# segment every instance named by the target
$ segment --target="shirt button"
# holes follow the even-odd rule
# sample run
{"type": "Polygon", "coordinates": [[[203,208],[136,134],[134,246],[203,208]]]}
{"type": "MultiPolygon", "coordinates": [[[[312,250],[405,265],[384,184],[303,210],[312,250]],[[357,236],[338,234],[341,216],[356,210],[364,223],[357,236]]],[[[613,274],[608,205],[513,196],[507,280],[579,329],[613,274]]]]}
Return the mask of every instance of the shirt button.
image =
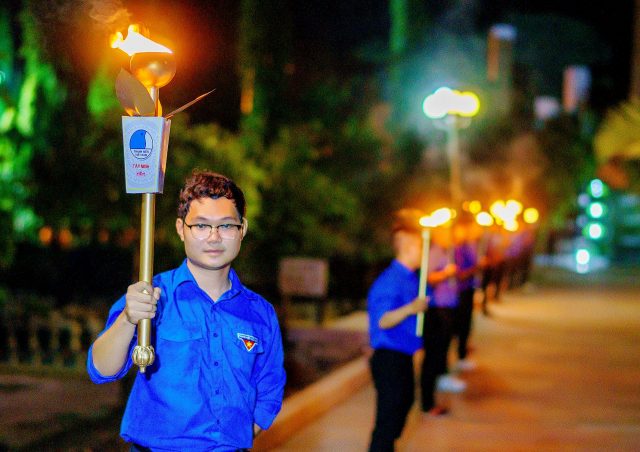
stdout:
{"type": "Polygon", "coordinates": [[[218,361],[214,362],[214,366],[216,366],[216,367],[220,364],[217,362],[218,361]]]}
{"type": "Polygon", "coordinates": [[[219,426],[220,424],[220,420],[216,420],[216,422],[219,426]]]}
{"type": "Polygon", "coordinates": [[[218,333],[214,333],[213,336],[217,338],[218,337],[218,333]]]}
{"type": "Polygon", "coordinates": [[[220,391],[221,390],[216,389],[218,390],[215,390],[215,394],[218,395],[219,395],[220,391]]]}

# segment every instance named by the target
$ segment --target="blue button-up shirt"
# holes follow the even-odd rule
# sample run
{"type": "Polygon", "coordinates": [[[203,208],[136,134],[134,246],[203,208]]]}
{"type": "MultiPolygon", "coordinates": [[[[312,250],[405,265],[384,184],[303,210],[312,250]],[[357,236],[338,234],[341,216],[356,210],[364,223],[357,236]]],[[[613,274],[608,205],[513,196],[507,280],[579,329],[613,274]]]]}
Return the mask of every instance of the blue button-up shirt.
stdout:
{"type": "MultiPolygon", "coordinates": [[[[155,337],[152,341],[156,354],[155,362],[143,373],[137,373],[122,422],[121,435],[125,440],[157,450],[207,450],[223,451],[252,447],[254,422],[265,430],[271,425],[281,407],[285,382],[281,333],[273,306],[257,294],[244,287],[233,270],[228,274],[232,287],[215,302],[198,286],[185,261],[179,268],[155,276],[153,285],[162,289],[156,316],[153,320],[155,337]]],[[[103,383],[123,378],[132,365],[131,354],[122,369],[114,376],[103,376],[94,367],[90,348],[87,366],[92,382],[103,383]]],[[[109,328],[125,307],[124,295],[111,308],[105,330],[109,328]]],[[[134,336],[131,351],[138,341],[134,336]]]]}
{"type": "Polygon", "coordinates": [[[377,278],[370,289],[367,299],[369,319],[370,346],[375,349],[387,349],[402,352],[411,355],[422,347],[422,338],[416,336],[416,315],[411,315],[394,327],[382,330],[378,325],[380,318],[387,312],[398,308],[410,302],[418,296],[419,280],[417,273],[409,269],[394,259],[391,264],[377,278]]]}

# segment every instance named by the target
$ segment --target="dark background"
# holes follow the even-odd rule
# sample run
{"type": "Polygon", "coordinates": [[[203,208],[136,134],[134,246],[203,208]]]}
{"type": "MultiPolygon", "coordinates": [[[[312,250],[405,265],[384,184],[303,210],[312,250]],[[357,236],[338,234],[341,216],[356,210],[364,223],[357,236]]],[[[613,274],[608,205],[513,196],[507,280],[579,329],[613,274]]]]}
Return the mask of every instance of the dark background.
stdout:
{"type": "MultiPolygon", "coordinates": [[[[123,1],[133,20],[145,22],[158,32],[172,39],[178,62],[178,72],[170,88],[169,99],[178,105],[212,88],[217,88],[215,96],[206,102],[191,108],[191,116],[199,121],[216,121],[230,128],[235,128],[238,118],[237,108],[239,96],[237,76],[236,43],[238,34],[239,2],[232,0],[159,2],[150,0],[123,1]]],[[[591,66],[593,81],[591,103],[596,109],[604,109],[628,97],[633,21],[633,0],[619,0],[607,2],[496,0],[430,0],[423,2],[423,8],[434,25],[441,25],[464,17],[478,34],[485,36],[491,25],[509,21],[513,14],[560,15],[576,19],[593,29],[611,53],[608,62],[591,66]]],[[[309,1],[290,1],[287,10],[292,25],[294,45],[292,58],[298,71],[313,65],[317,70],[332,64],[333,69],[347,73],[374,71],[379,69],[376,65],[364,64],[353,56],[364,46],[376,46],[383,49],[387,45],[390,22],[388,0],[328,0],[323,2],[309,1]]]]}

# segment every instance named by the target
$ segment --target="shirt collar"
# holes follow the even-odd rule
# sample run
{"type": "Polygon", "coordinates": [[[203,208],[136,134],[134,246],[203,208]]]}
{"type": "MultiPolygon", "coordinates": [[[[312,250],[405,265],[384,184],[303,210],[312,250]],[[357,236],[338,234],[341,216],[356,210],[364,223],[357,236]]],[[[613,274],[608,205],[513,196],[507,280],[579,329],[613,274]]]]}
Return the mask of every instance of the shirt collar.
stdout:
{"type": "Polygon", "coordinates": [[[391,264],[394,268],[406,274],[416,274],[414,273],[418,270],[414,270],[410,269],[396,259],[393,259],[393,260],[391,264]]]}
{"type": "MultiPolygon", "coordinates": [[[[187,265],[187,258],[185,258],[180,266],[176,270],[174,276],[174,288],[186,282],[191,282],[199,287],[193,275],[187,265]]],[[[221,299],[226,299],[235,297],[243,290],[243,286],[235,271],[231,268],[229,272],[229,279],[231,282],[231,289],[225,293],[221,299]]]]}
{"type": "Polygon", "coordinates": [[[231,282],[231,287],[229,291],[224,294],[223,298],[232,298],[239,294],[243,290],[243,286],[240,280],[235,271],[231,268],[229,272],[229,278],[231,282]]]}
{"type": "Polygon", "coordinates": [[[192,282],[197,285],[197,282],[188,268],[187,263],[187,258],[185,258],[180,266],[176,270],[174,274],[174,286],[177,287],[181,284],[188,281],[192,282]]]}

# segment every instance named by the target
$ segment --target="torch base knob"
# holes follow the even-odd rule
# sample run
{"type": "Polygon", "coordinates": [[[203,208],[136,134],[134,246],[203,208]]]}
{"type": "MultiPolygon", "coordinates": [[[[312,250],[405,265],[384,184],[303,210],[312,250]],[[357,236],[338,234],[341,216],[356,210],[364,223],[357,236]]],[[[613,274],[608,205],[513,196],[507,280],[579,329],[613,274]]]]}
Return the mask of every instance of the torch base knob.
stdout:
{"type": "Polygon", "coordinates": [[[145,368],[153,364],[155,357],[155,352],[153,346],[149,345],[146,346],[138,345],[133,349],[132,355],[132,359],[135,365],[139,366],[141,374],[145,372],[145,368]]]}

